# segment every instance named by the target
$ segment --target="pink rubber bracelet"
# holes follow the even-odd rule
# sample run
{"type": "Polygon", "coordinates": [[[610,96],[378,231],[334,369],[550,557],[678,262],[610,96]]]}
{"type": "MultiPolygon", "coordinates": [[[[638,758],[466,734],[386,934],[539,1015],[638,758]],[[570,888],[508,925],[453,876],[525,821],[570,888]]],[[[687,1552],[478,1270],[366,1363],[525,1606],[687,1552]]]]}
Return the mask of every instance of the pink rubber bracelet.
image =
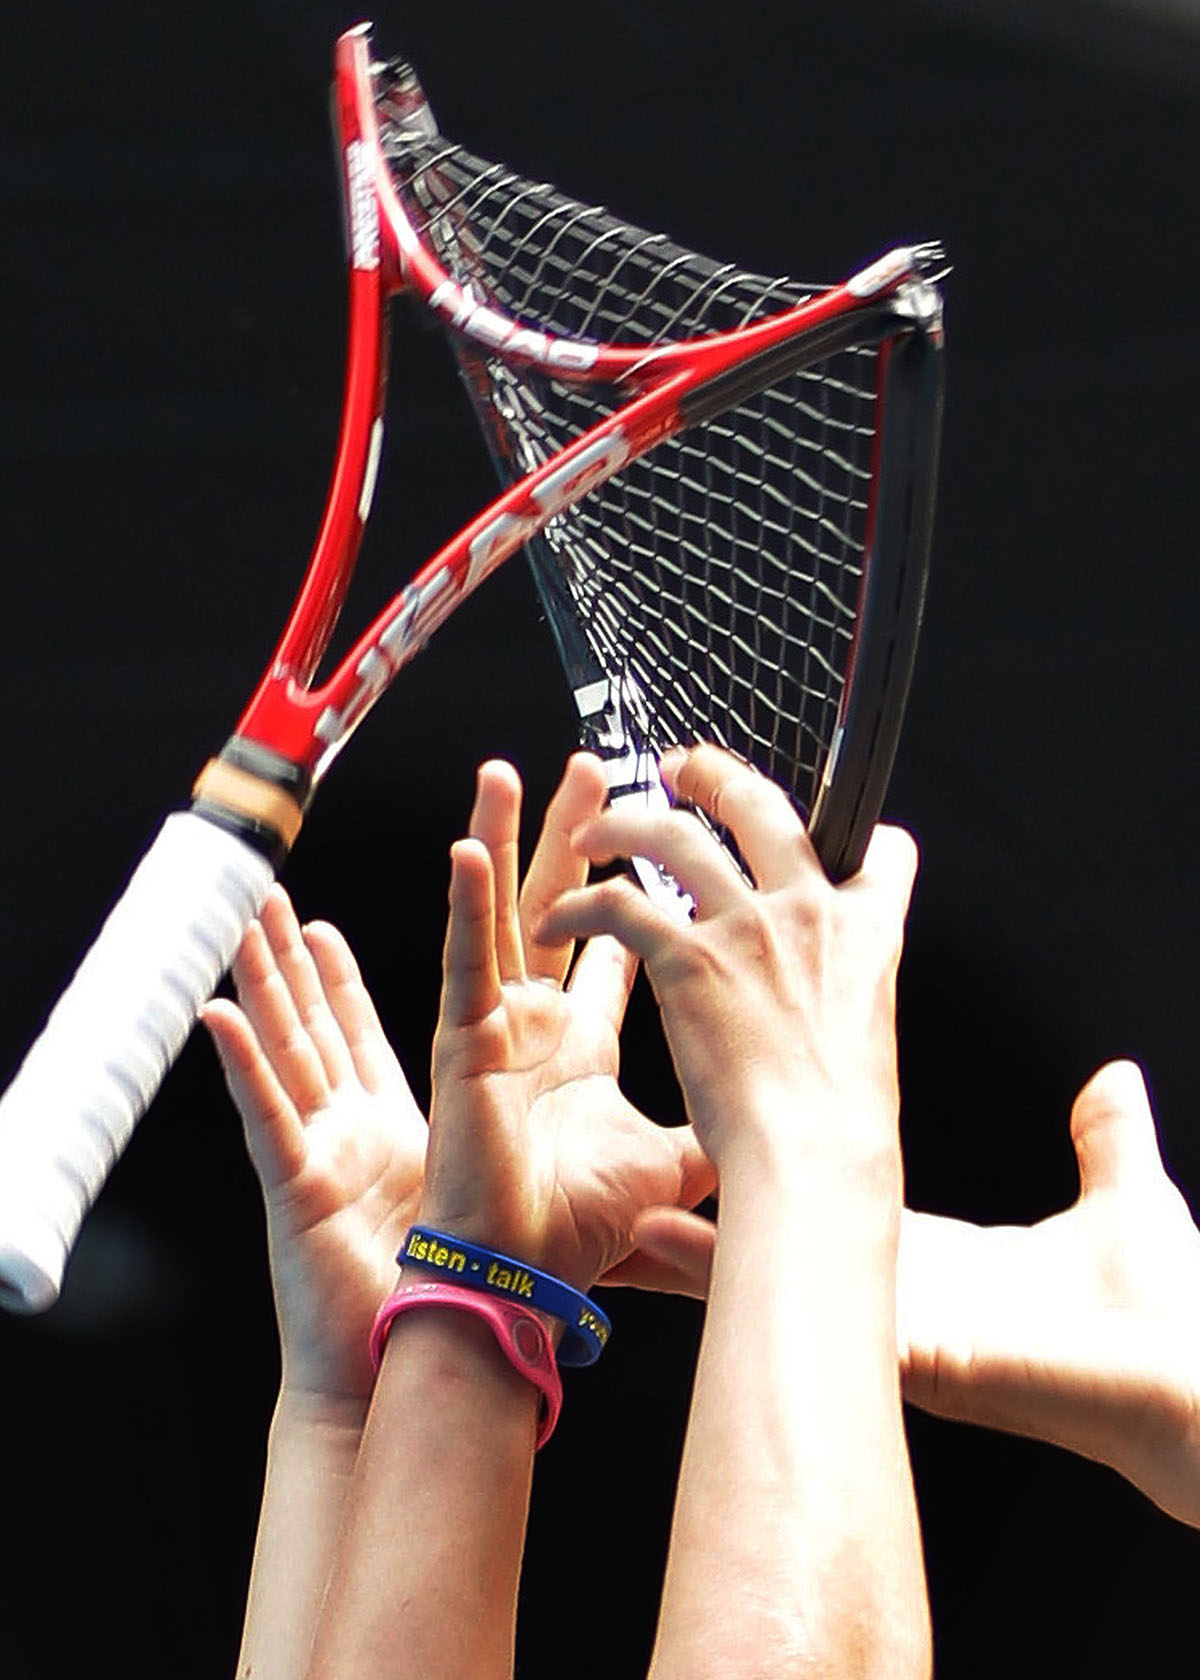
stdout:
{"type": "Polygon", "coordinates": [[[419,1307],[447,1307],[467,1312],[489,1323],[499,1346],[515,1369],[541,1391],[543,1401],[535,1445],[540,1449],[554,1431],[562,1406],[562,1386],[554,1352],[545,1328],[533,1312],[518,1304],[499,1300],[471,1289],[437,1281],[427,1283],[407,1282],[386,1298],[374,1321],[369,1344],[373,1368],[379,1370],[388,1333],[396,1316],[419,1307]]]}

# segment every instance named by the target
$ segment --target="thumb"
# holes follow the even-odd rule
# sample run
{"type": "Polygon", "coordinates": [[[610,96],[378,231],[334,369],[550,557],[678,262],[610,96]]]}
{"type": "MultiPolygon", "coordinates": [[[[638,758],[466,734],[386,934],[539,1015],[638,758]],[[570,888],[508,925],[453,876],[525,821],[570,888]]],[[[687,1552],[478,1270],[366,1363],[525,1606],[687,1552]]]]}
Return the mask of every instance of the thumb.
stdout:
{"type": "Polygon", "coordinates": [[[645,1210],[636,1220],[633,1229],[636,1251],[605,1274],[601,1281],[605,1285],[621,1285],[660,1292],[684,1295],[703,1300],[707,1296],[716,1229],[708,1220],[680,1208],[664,1206],[645,1210]]]}
{"type": "Polygon", "coordinates": [[[1105,1064],[1083,1087],[1073,1105],[1070,1128],[1080,1173],[1082,1195],[1163,1174],[1153,1113],[1142,1072],[1135,1062],[1124,1060],[1105,1064]]]}

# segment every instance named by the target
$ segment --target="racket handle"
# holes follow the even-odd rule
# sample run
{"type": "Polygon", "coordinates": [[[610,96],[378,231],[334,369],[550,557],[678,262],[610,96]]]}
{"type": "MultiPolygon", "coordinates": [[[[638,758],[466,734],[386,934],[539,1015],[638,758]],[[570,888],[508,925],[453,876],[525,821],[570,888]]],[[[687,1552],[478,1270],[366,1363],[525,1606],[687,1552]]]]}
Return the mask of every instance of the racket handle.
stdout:
{"type": "Polygon", "coordinates": [[[24,1313],[44,1310],[58,1297],[64,1266],[86,1213],[228,965],[248,924],[261,906],[274,875],[270,863],[244,841],[190,811],[168,817],[0,1101],[0,1304],[24,1313]]]}

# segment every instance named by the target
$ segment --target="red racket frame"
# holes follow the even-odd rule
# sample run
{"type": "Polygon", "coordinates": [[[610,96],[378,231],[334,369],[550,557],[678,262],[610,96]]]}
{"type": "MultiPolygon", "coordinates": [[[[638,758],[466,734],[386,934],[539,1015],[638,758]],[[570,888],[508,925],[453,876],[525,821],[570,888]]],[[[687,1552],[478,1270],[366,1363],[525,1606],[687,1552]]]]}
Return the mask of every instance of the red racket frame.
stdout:
{"type": "Polygon", "coordinates": [[[827,868],[850,873],[886,782],[915,645],[927,552],[940,387],[940,304],[923,277],[925,250],[894,251],[841,286],[739,331],[673,344],[602,346],[548,335],[480,304],[444,272],[405,216],[381,151],[367,25],[337,43],[335,96],[350,250],[347,374],[335,467],[314,551],[283,636],[234,734],[198,779],[191,808],[168,815],[0,1101],[0,1302],[33,1311],[54,1300],[79,1225],[234,953],[298,832],[313,786],[372,703],[462,598],[532,535],[623,466],[677,431],[730,410],[777,379],[847,346],[874,343],[879,349],[877,468],[869,527],[893,532],[865,557],[862,612],[879,618],[854,645],[855,679],[843,703],[827,767],[850,796],[816,800],[811,833],[825,825],[827,868]],[[368,627],[323,683],[316,680],[356,562],[380,458],[387,359],[387,301],[405,289],[471,342],[565,380],[595,381],[629,392],[629,402],[498,498],[425,564],[368,627]]]}
{"type": "MultiPolygon", "coordinates": [[[[336,48],[334,106],[339,132],[350,250],[347,372],[341,429],[328,499],[303,586],[271,662],[238,724],[235,738],[265,747],[305,772],[311,787],[388,683],[469,592],[549,521],[619,469],[698,418],[710,391],[719,407],[734,406],[720,386],[746,367],[757,384],[766,380],[753,370],[779,351],[892,296],[903,285],[920,279],[915,251],[897,250],[814,299],[732,332],[663,345],[593,345],[546,335],[476,302],[446,273],[410,223],[393,185],[379,139],[372,85],[369,24],[343,34],[336,48]],[[632,400],[538,470],[502,494],[433,556],[366,629],[325,682],[313,683],[349,585],[369,511],[382,440],[387,360],[386,301],[402,290],[412,291],[456,332],[559,378],[627,387],[632,400]]],[[[906,330],[897,316],[893,332],[906,330]]]]}

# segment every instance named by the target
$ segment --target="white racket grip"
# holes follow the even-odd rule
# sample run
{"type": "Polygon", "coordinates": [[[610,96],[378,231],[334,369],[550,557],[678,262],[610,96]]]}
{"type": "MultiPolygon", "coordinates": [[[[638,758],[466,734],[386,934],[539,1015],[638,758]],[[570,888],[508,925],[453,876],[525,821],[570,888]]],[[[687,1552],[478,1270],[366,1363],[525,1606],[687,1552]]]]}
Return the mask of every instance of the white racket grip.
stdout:
{"type": "Polygon", "coordinates": [[[32,1313],[50,1306],[59,1294],[64,1267],[84,1217],[235,953],[244,931],[263,903],[274,874],[268,861],[238,837],[188,810],[168,817],[0,1101],[0,1305],[32,1313]]]}

